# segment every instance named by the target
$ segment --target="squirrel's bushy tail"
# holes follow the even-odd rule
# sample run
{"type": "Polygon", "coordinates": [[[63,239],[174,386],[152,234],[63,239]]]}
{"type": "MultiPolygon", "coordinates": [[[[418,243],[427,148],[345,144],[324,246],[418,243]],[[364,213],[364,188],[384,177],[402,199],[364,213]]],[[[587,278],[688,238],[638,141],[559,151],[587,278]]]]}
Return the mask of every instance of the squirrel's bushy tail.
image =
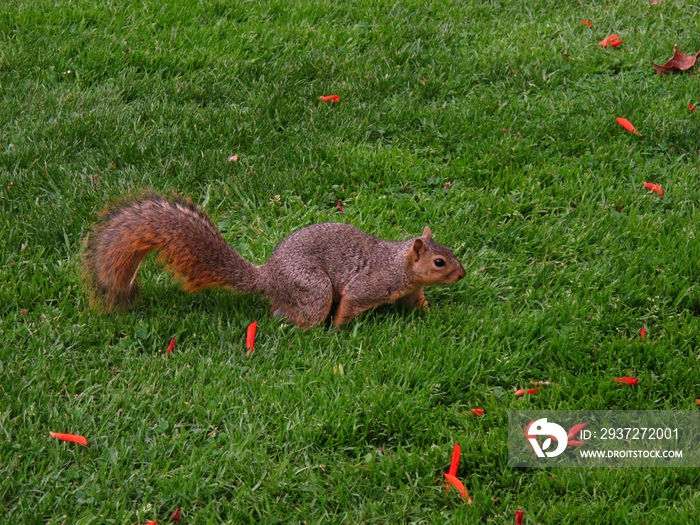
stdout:
{"type": "Polygon", "coordinates": [[[89,234],[87,248],[84,258],[84,269],[91,284],[104,301],[107,308],[126,306],[132,301],[136,291],[136,279],[141,262],[150,252],[158,251],[162,261],[179,276],[184,277],[184,291],[195,292],[209,286],[230,288],[251,293],[262,291],[258,288],[259,269],[243,258],[226,242],[208,216],[188,200],[170,199],[155,195],[148,195],[138,200],[125,203],[105,213],[103,221],[89,234]]]}

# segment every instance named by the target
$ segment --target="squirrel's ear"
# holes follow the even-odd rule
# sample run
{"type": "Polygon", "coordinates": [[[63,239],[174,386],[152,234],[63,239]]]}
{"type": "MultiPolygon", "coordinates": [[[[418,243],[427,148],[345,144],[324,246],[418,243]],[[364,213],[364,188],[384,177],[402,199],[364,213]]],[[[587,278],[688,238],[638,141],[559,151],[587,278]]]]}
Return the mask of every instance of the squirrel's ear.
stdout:
{"type": "Polygon", "coordinates": [[[429,227],[427,226],[426,226],[423,231],[422,237],[428,240],[432,240],[432,233],[429,227]]]}
{"type": "Polygon", "coordinates": [[[412,248],[409,252],[409,259],[413,262],[417,262],[424,253],[425,253],[426,249],[424,241],[420,238],[416,238],[412,248]]]}

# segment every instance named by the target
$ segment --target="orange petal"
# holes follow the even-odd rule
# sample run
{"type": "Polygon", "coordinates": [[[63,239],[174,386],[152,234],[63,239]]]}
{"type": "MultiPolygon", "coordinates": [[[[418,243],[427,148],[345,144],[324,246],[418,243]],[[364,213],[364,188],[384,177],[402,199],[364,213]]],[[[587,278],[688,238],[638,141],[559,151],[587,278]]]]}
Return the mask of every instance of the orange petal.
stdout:
{"type": "Polygon", "coordinates": [[[454,476],[446,472],[444,475],[448,483],[452,485],[456,489],[457,489],[463,499],[467,499],[469,495],[468,492],[462,483],[454,476]]]}
{"type": "Polygon", "coordinates": [[[484,414],[484,410],[480,408],[472,408],[471,411],[476,415],[480,416],[484,414]]]}
{"type": "Polygon", "coordinates": [[[518,389],[517,391],[516,389],[515,395],[516,397],[520,397],[524,396],[525,392],[526,391],[522,389],[518,389]]]}
{"type": "Polygon", "coordinates": [[[247,354],[251,354],[254,348],[255,340],[257,329],[257,321],[252,322],[247,328],[246,339],[246,346],[248,349],[247,354]]]}
{"type": "Polygon", "coordinates": [[[532,420],[528,422],[525,429],[525,435],[527,438],[532,437],[536,437],[534,436],[530,436],[529,434],[529,430],[531,426],[534,422],[534,420],[532,420]]]}
{"type": "Polygon", "coordinates": [[[622,43],[622,39],[621,39],[616,35],[610,35],[600,42],[599,45],[603,47],[607,47],[611,46],[613,47],[617,47],[622,43]]]}
{"type": "Polygon", "coordinates": [[[636,129],[631,123],[630,121],[624,118],[619,117],[615,119],[623,128],[629,132],[634,134],[639,135],[638,131],[636,129]]]}
{"type": "Polygon", "coordinates": [[[228,158],[228,162],[237,162],[239,157],[238,156],[236,153],[228,158]]]}
{"type": "Polygon", "coordinates": [[[51,438],[57,439],[63,441],[75,443],[85,446],[87,446],[88,443],[85,437],[79,435],[64,433],[58,433],[50,432],[51,438]]]}
{"type": "Polygon", "coordinates": [[[460,458],[461,453],[461,449],[459,445],[455,444],[453,449],[453,453],[450,467],[448,473],[452,476],[456,476],[458,469],[460,458]]]}
{"type": "Polygon", "coordinates": [[[568,439],[570,440],[574,439],[579,432],[586,426],[586,423],[579,423],[579,424],[572,426],[569,430],[567,434],[568,439]]]}

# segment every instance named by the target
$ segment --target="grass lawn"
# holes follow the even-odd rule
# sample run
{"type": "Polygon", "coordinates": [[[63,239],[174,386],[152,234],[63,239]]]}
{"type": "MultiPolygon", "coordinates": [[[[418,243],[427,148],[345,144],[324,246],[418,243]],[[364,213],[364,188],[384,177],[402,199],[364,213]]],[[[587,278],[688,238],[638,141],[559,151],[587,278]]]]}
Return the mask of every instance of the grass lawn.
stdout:
{"type": "Polygon", "coordinates": [[[169,523],[172,511],[182,508],[182,523],[513,523],[516,509],[525,511],[525,524],[700,523],[699,469],[516,469],[507,467],[507,410],[512,409],[693,409],[700,394],[700,236],[700,124],[698,71],[661,77],[651,67],[670,58],[674,44],[687,53],[700,50],[700,7],[686,0],[599,2],[518,1],[464,2],[143,0],[136,2],[69,0],[3,0],[0,16],[0,511],[3,524],[118,524],[169,523]],[[458,285],[426,290],[431,312],[416,313],[389,306],[365,313],[336,335],[324,325],[304,332],[269,316],[264,300],[212,290],[189,296],[150,258],[141,273],[141,301],[129,313],[101,314],[91,308],[79,274],[83,238],[104,206],[145,189],[188,195],[208,212],[231,244],[244,256],[260,264],[282,238],[303,225],[330,220],[346,222],[385,239],[404,240],[430,226],[437,242],[451,246],[468,273],[458,285]],[[471,507],[440,485],[456,442],[463,451],[458,475],[475,499],[471,507]],[[512,393],[536,380],[556,382],[536,395],[517,399],[512,393]],[[89,447],[50,440],[49,431],[83,434],[89,447]],[[245,326],[259,321],[255,353],[245,356],[245,326]],[[602,48],[597,43],[614,32],[624,40],[618,48],[602,48]],[[614,117],[628,118],[642,135],[627,133],[614,117]],[[613,383],[615,376],[639,377],[637,387],[613,383]],[[645,180],[663,186],[663,197],[644,189],[645,180]],[[318,100],[329,93],[342,97],[337,105],[318,100]],[[173,354],[165,355],[171,337],[178,338],[173,354]]]}

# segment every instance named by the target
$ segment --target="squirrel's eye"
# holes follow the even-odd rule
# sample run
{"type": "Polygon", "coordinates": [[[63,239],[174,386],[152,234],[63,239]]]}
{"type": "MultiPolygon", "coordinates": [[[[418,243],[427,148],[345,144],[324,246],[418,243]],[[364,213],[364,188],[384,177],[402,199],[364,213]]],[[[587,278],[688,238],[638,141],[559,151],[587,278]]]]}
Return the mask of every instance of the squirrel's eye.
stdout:
{"type": "Polygon", "coordinates": [[[433,261],[436,267],[444,267],[445,265],[446,264],[444,260],[440,258],[437,258],[433,261]]]}

